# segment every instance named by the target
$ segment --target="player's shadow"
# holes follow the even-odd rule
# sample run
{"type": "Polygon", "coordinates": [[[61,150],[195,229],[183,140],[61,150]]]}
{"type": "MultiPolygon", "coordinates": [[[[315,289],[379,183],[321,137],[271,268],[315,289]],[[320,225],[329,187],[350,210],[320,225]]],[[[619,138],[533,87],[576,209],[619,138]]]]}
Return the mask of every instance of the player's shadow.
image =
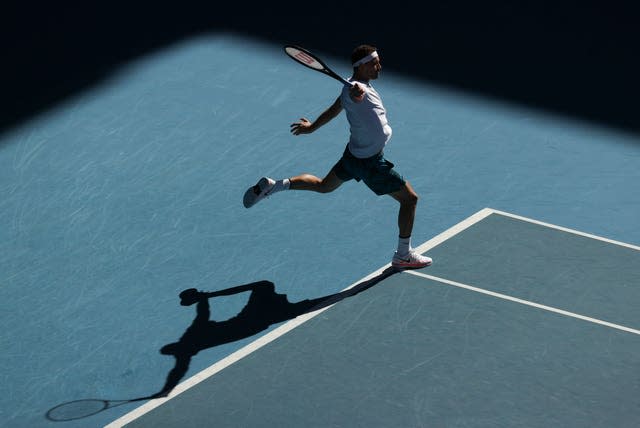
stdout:
{"type": "Polygon", "coordinates": [[[192,357],[202,350],[252,336],[266,329],[271,325],[292,319],[303,314],[324,308],[368,289],[397,272],[393,268],[389,268],[374,277],[359,283],[347,290],[326,296],[293,303],[289,302],[286,295],[276,293],[274,284],[269,281],[261,281],[212,292],[204,292],[193,289],[187,289],[180,293],[181,305],[185,306],[196,305],[196,317],[178,342],[165,345],[161,350],[162,354],[175,356],[175,365],[169,373],[162,390],[149,396],[123,400],[83,399],[66,402],[49,409],[45,416],[48,420],[56,422],[77,420],[89,417],[108,409],[130,403],[167,396],[186,374],[192,357]],[[210,306],[209,299],[219,296],[228,296],[250,291],[248,302],[238,315],[225,321],[210,321],[210,306]]]}
{"type": "Polygon", "coordinates": [[[286,295],[277,293],[274,284],[269,281],[260,281],[213,292],[204,292],[193,289],[187,289],[180,293],[181,306],[196,305],[196,316],[179,341],[165,345],[160,351],[163,355],[171,355],[175,357],[175,365],[169,373],[162,389],[151,397],[167,396],[186,374],[193,356],[203,350],[249,337],[267,329],[271,325],[292,319],[303,314],[324,308],[368,289],[397,272],[392,268],[388,268],[373,278],[363,281],[344,291],[319,298],[303,300],[295,303],[289,302],[286,295]],[[210,319],[210,299],[219,296],[227,296],[244,292],[251,292],[248,301],[244,308],[234,317],[224,321],[214,321],[210,319]]]}

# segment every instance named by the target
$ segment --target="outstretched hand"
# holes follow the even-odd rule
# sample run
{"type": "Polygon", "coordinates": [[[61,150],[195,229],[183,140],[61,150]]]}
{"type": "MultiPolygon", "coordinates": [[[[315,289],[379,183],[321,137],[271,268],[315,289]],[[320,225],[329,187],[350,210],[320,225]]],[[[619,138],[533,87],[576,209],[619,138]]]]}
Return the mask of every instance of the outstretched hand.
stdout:
{"type": "Polygon", "coordinates": [[[190,288],[183,291],[179,294],[180,300],[180,304],[183,306],[189,306],[197,302],[201,297],[203,293],[194,288],[190,288]]]}
{"type": "Polygon", "coordinates": [[[260,281],[211,292],[200,291],[194,288],[184,289],[179,295],[181,306],[189,306],[199,302],[213,297],[224,296],[228,296],[248,291],[267,290],[274,291],[274,284],[269,281],[260,281]]]}
{"type": "Polygon", "coordinates": [[[307,134],[312,132],[311,126],[311,122],[307,119],[303,117],[299,121],[294,123],[289,126],[291,126],[291,130],[290,130],[293,135],[307,134]]]}
{"type": "Polygon", "coordinates": [[[185,290],[184,290],[179,294],[180,300],[180,304],[183,306],[189,306],[194,304],[203,299],[207,299],[219,295],[219,292],[206,292],[200,291],[194,288],[190,288],[185,290]]]}

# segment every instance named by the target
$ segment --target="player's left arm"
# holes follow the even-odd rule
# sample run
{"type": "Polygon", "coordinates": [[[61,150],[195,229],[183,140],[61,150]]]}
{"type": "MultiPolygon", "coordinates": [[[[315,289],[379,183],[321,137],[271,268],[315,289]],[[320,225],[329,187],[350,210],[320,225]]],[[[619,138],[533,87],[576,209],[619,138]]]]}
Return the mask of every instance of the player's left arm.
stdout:
{"type": "Polygon", "coordinates": [[[271,281],[260,281],[246,284],[229,288],[212,292],[204,293],[207,298],[221,296],[228,296],[248,291],[252,291],[260,287],[266,287],[274,289],[274,285],[271,281]]]}
{"type": "Polygon", "coordinates": [[[260,287],[268,287],[272,291],[275,289],[274,284],[269,281],[261,281],[257,282],[251,283],[212,292],[197,292],[199,297],[197,300],[197,313],[195,322],[208,322],[210,315],[210,309],[209,298],[221,296],[228,296],[248,291],[252,291],[260,287]]]}
{"type": "Polygon", "coordinates": [[[343,109],[340,97],[338,97],[332,105],[328,108],[313,122],[311,122],[304,117],[299,120],[301,121],[291,124],[291,132],[295,135],[308,134],[313,132],[336,117],[343,109]]]}

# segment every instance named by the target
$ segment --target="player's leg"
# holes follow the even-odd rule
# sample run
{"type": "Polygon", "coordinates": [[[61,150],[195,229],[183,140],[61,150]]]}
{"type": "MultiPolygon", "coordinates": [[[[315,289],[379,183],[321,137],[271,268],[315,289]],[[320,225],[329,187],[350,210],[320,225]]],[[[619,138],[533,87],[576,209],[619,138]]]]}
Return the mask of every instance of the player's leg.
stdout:
{"type": "Polygon", "coordinates": [[[334,168],[322,179],[310,174],[303,174],[290,178],[290,190],[302,190],[313,191],[321,193],[328,193],[333,191],[339,187],[344,181],[339,177],[334,168]]]}
{"type": "Polygon", "coordinates": [[[338,171],[335,165],[325,178],[321,179],[311,174],[302,174],[289,179],[275,180],[268,177],[262,177],[257,184],[249,188],[245,193],[243,199],[243,204],[247,209],[266,197],[283,190],[307,190],[322,193],[328,193],[338,188],[347,178],[338,171]]]}
{"type": "Polygon", "coordinates": [[[333,191],[338,188],[341,184],[353,178],[344,165],[344,158],[341,158],[332,168],[326,176],[322,179],[310,174],[303,174],[287,179],[277,181],[267,177],[262,177],[257,184],[248,189],[245,193],[243,200],[244,205],[247,209],[259,201],[272,194],[284,190],[302,190],[313,191],[321,193],[328,193],[333,191]]]}
{"type": "Polygon", "coordinates": [[[412,233],[414,222],[416,209],[419,198],[409,182],[407,181],[403,187],[399,190],[390,194],[391,198],[392,197],[400,203],[400,207],[398,215],[398,219],[399,237],[410,237],[412,233]]]}
{"type": "Polygon", "coordinates": [[[398,226],[399,230],[398,247],[392,259],[392,265],[400,269],[428,267],[432,262],[431,258],[419,254],[412,249],[411,244],[411,238],[414,222],[416,209],[419,198],[417,194],[408,181],[407,181],[401,189],[389,195],[399,202],[400,206],[398,216],[398,226]]]}
{"type": "Polygon", "coordinates": [[[419,254],[411,249],[411,235],[413,228],[417,204],[419,197],[409,182],[394,170],[394,164],[385,159],[382,152],[374,157],[361,161],[362,170],[357,175],[362,176],[368,187],[378,195],[389,195],[399,202],[398,223],[399,234],[397,250],[392,259],[392,265],[397,269],[420,268],[430,265],[432,260],[428,257],[419,254]]]}

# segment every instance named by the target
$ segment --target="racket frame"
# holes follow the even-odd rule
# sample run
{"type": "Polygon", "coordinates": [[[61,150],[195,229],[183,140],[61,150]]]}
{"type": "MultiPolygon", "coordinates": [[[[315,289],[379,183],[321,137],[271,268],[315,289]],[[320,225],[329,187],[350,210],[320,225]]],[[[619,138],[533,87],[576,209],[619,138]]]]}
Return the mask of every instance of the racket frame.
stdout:
{"type": "Polygon", "coordinates": [[[306,49],[296,45],[285,45],[284,48],[285,53],[292,59],[298,63],[313,70],[320,72],[339,81],[346,86],[351,86],[355,85],[355,82],[351,82],[336,73],[323,61],[313,53],[306,49]],[[307,62],[300,58],[298,54],[294,54],[288,49],[296,50],[302,53],[318,63],[323,68],[317,68],[312,66],[307,62]]]}

